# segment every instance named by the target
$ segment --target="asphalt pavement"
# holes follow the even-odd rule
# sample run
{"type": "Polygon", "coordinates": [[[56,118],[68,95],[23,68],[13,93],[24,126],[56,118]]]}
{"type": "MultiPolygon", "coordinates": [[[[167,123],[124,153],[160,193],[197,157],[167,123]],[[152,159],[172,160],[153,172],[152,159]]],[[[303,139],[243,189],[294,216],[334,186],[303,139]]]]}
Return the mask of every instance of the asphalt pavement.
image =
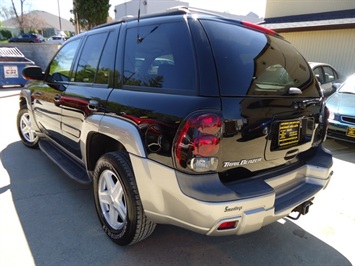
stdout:
{"type": "Polygon", "coordinates": [[[310,208],[310,212],[298,220],[282,219],[253,233],[241,236],[219,237],[208,237],[168,225],[158,225],[154,233],[147,239],[132,246],[120,247],[110,241],[101,228],[95,211],[91,186],[83,186],[70,179],[40,151],[27,148],[21,143],[16,130],[16,116],[18,108],[18,97],[19,89],[0,89],[0,247],[0,265],[126,265],[355,265],[355,144],[328,139],[324,145],[333,152],[334,160],[334,175],[328,187],[320,193],[310,208]]]}

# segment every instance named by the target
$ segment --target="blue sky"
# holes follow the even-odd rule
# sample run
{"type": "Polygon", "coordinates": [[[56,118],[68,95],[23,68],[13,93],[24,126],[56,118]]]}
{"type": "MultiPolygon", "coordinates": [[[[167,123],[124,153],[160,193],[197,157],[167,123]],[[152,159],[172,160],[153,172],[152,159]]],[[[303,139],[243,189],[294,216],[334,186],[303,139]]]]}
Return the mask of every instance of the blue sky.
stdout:
{"type": "MultiPolygon", "coordinates": [[[[227,12],[239,15],[246,15],[250,12],[254,12],[260,17],[264,17],[265,13],[266,0],[199,0],[184,0],[190,3],[190,6],[222,12],[227,11],[227,12]]],[[[72,0],[25,0],[24,4],[24,8],[25,12],[33,10],[42,10],[57,15],[60,13],[57,11],[60,10],[61,17],[68,19],[71,17],[70,11],[72,8],[72,0]],[[58,8],[58,2],[59,3],[59,10],[58,8]]],[[[126,2],[123,0],[110,0],[111,7],[109,13],[110,11],[110,16],[114,18],[114,6],[126,2]]],[[[2,6],[11,7],[11,0],[1,0],[2,6]]],[[[20,9],[19,5],[20,1],[18,0],[14,0],[14,4],[18,5],[18,10],[20,9]]]]}

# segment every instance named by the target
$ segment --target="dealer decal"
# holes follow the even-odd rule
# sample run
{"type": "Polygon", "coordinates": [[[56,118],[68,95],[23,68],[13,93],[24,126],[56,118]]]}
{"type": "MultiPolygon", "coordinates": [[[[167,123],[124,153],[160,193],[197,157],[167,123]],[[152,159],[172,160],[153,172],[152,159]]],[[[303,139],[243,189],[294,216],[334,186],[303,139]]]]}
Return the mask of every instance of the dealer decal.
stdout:
{"type": "Polygon", "coordinates": [[[234,207],[226,206],[224,210],[224,212],[240,211],[242,210],[242,206],[236,206],[234,207]]]}
{"type": "Polygon", "coordinates": [[[230,167],[234,167],[244,165],[257,163],[261,161],[263,159],[260,157],[256,158],[248,159],[243,159],[239,161],[227,161],[223,162],[223,167],[225,168],[230,167]]]}

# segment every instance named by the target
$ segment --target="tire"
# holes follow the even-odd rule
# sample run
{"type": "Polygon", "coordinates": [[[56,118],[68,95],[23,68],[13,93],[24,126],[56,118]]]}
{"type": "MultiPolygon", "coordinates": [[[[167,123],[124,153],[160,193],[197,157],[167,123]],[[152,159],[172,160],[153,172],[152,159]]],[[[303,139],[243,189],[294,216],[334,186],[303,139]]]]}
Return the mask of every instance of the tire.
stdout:
{"type": "Polygon", "coordinates": [[[32,122],[27,108],[21,108],[18,113],[17,116],[17,129],[20,137],[23,143],[24,144],[28,147],[33,148],[37,148],[38,146],[39,138],[34,131],[32,127],[32,122]]]}
{"type": "Polygon", "coordinates": [[[132,244],[147,238],[154,231],[156,224],[148,220],[144,212],[140,199],[133,171],[127,154],[120,152],[113,152],[103,155],[99,160],[95,168],[93,180],[93,188],[96,211],[104,231],[116,244],[123,246],[132,244]]]}

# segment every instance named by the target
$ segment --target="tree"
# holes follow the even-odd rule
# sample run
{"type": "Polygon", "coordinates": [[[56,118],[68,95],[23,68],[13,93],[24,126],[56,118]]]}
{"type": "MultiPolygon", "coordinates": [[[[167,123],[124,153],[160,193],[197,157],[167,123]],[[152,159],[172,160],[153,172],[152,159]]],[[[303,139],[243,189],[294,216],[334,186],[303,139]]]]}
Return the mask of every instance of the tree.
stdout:
{"type": "Polygon", "coordinates": [[[24,25],[23,6],[25,1],[26,0],[20,0],[20,13],[21,11],[20,16],[18,13],[14,3],[14,0],[11,0],[14,14],[15,14],[16,19],[19,26],[21,32],[23,33],[25,28],[24,25]]]}
{"type": "Polygon", "coordinates": [[[0,17],[1,17],[5,20],[7,20],[13,17],[14,17],[14,15],[12,9],[7,8],[6,6],[2,6],[0,10],[0,17]]]}
{"type": "MultiPolygon", "coordinates": [[[[109,0],[76,0],[76,3],[74,3],[74,8],[73,12],[75,16],[78,21],[70,20],[75,23],[78,22],[82,28],[88,30],[96,26],[107,22],[107,19],[110,7],[109,0]]],[[[20,0],[23,1],[25,0],[20,0]]]]}
{"type": "Polygon", "coordinates": [[[23,17],[23,26],[26,31],[36,32],[40,29],[44,29],[42,28],[46,27],[46,22],[41,18],[30,12],[31,13],[24,14],[23,17]]]}
{"type": "Polygon", "coordinates": [[[20,13],[16,7],[14,0],[11,0],[12,6],[12,8],[10,8],[2,7],[0,11],[0,16],[6,19],[9,19],[14,18],[15,22],[17,23],[21,33],[23,33],[26,31],[37,32],[38,29],[41,29],[46,26],[46,24],[44,20],[30,13],[25,14],[24,11],[24,2],[27,0],[19,0],[20,2],[20,13]]]}

